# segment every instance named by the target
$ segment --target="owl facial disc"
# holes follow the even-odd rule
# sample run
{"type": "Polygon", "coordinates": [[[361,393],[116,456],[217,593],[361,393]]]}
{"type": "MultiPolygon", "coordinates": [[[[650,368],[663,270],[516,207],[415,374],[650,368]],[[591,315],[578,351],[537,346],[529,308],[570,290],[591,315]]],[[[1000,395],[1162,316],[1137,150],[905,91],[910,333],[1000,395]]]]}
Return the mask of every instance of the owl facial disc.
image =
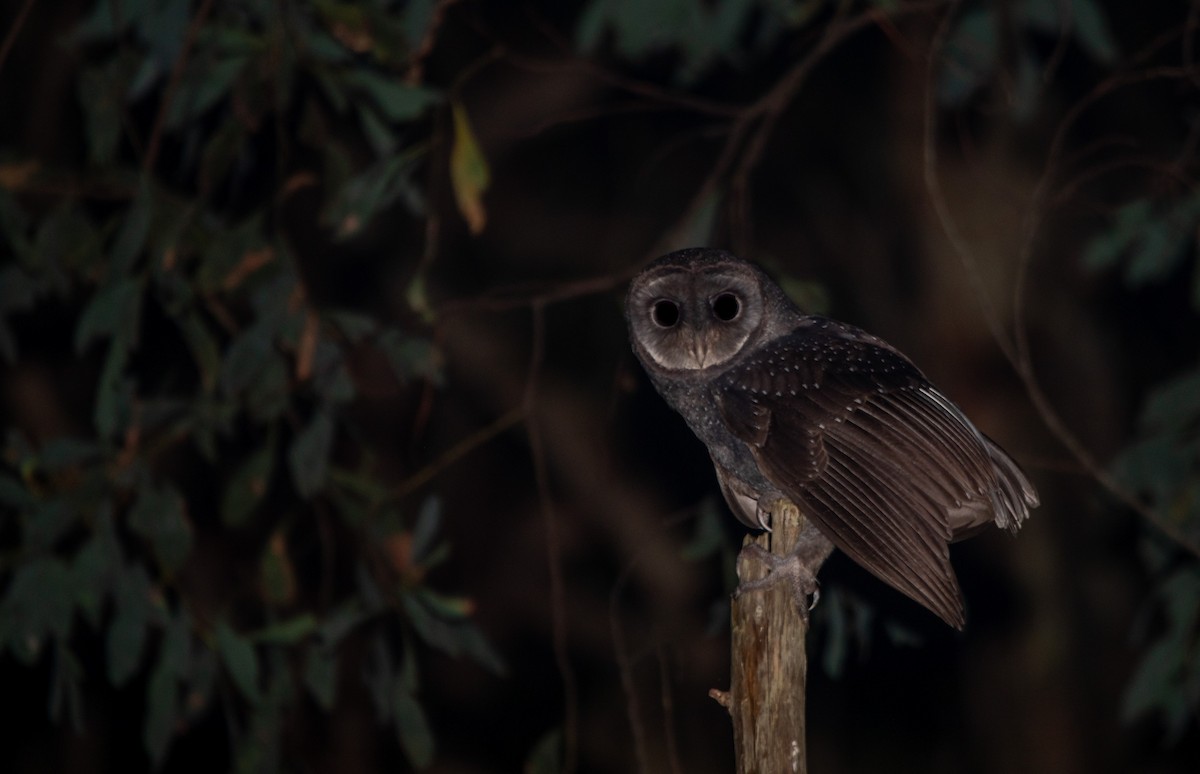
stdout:
{"type": "Polygon", "coordinates": [[[636,285],[631,291],[627,309],[633,326],[641,333],[637,339],[650,359],[660,367],[675,371],[699,371],[724,364],[734,357],[758,331],[764,317],[759,279],[749,267],[728,264],[690,266],[664,265],[636,285]]]}

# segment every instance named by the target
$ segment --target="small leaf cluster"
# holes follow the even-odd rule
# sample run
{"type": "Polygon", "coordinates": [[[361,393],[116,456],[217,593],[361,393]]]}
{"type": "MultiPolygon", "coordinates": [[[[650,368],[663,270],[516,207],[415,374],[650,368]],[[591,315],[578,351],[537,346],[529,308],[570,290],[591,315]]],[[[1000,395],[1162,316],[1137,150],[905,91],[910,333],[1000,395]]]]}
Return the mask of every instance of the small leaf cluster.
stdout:
{"type": "Polygon", "coordinates": [[[1123,713],[1128,721],[1145,716],[1157,716],[1163,724],[1168,742],[1178,742],[1200,711],[1200,563],[1181,560],[1177,551],[1160,540],[1146,540],[1143,558],[1159,579],[1154,598],[1154,605],[1148,608],[1139,627],[1137,639],[1145,648],[1127,690],[1123,713]]]}
{"type": "MultiPolygon", "coordinates": [[[[1138,638],[1145,648],[1126,694],[1125,715],[1130,719],[1151,715],[1162,719],[1169,741],[1177,741],[1189,722],[1194,723],[1200,708],[1200,566],[1194,556],[1185,558],[1150,540],[1143,558],[1156,583],[1138,638]]],[[[1195,363],[1149,388],[1137,419],[1134,440],[1119,453],[1110,466],[1116,477],[1160,514],[1168,526],[1194,546],[1200,544],[1200,363],[1195,363]]],[[[1200,227],[1200,197],[1190,191],[1175,196],[1141,197],[1118,207],[1107,228],[1090,241],[1082,258],[1088,271],[1118,273],[1123,286],[1131,292],[1188,282],[1193,327],[1200,314],[1200,266],[1196,236],[1200,227]]]]}
{"type": "MultiPolygon", "coordinates": [[[[180,3],[167,0],[99,0],[65,43],[80,51],[78,165],[19,158],[0,164],[0,355],[8,366],[44,362],[53,381],[72,383],[82,405],[62,430],[40,431],[17,420],[4,438],[0,474],[0,652],[27,666],[50,663],[49,712],[54,719],[87,724],[84,696],[97,679],[144,695],[143,743],[150,762],[162,766],[178,738],[214,711],[227,715],[231,768],[269,772],[283,765],[283,729],[303,697],[325,713],[335,711],[345,681],[366,679],[381,723],[389,725],[410,762],[421,767],[434,758],[434,737],[421,702],[421,653],[431,647],[500,673],[504,664],[471,620],[471,601],[430,588],[426,574],[448,557],[435,496],[415,510],[379,481],[370,454],[359,450],[349,409],[360,395],[355,359],[377,357],[390,367],[396,390],[438,388],[443,364],[428,328],[423,286],[414,281],[412,315],[397,322],[327,306],[314,296],[280,208],[295,191],[316,185],[322,193],[320,221],[336,239],[352,238],[385,209],[419,221],[428,211],[416,174],[428,160],[432,112],[443,108],[447,97],[414,75],[417,53],[431,21],[433,2],[180,3]],[[100,643],[105,674],[90,674],[80,653],[100,643]],[[40,320],[71,319],[69,336],[37,330],[40,320]],[[354,639],[368,655],[364,663],[345,663],[346,642],[354,639]],[[235,577],[221,578],[227,555],[255,557],[229,566],[235,577]]],[[[461,108],[455,108],[456,142],[465,149],[463,209],[480,225],[487,168],[461,108]]]]}
{"type": "Polygon", "coordinates": [[[1011,4],[991,3],[966,3],[950,32],[938,72],[937,95],[939,104],[950,109],[962,107],[978,97],[990,85],[1005,79],[1011,82],[1006,90],[1012,117],[1019,122],[1029,121],[1041,103],[1046,70],[1055,55],[1046,55],[1043,43],[1066,36],[1097,64],[1112,65],[1118,57],[1118,48],[1101,4],[1094,0],[1019,0],[1011,4]],[[1011,74],[1002,73],[1006,59],[1010,60],[1011,74]]]}

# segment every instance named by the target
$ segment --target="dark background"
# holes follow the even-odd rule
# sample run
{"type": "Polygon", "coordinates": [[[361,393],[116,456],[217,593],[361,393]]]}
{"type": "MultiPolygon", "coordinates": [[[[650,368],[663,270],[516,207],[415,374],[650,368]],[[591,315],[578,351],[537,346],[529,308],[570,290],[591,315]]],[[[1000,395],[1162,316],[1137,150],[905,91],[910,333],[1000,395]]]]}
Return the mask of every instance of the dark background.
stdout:
{"type": "MultiPolygon", "coordinates": [[[[265,234],[284,243],[313,310],[360,310],[432,342],[441,377],[398,379],[370,347],[347,349],[356,397],[337,405],[331,459],[363,466],[394,495],[405,535],[426,498],[437,496],[451,557],[420,581],[473,600],[473,621],[508,667],[504,676],[422,645],[418,696],[437,744],[431,772],[521,771],[546,733],[566,733],[566,767],[585,772],[732,770],[729,718],[706,692],[728,686],[728,562],[743,532],[724,510],[705,451],[651,389],[628,348],[621,303],[627,279],[657,253],[700,242],[764,263],[805,305],[876,332],[905,352],[1033,477],[1043,502],[1016,539],[991,531],[953,549],[969,612],[966,633],[957,634],[838,555],[826,565],[809,645],[808,732],[811,771],[1192,772],[1200,759],[1196,630],[1163,684],[1189,695],[1173,733],[1158,710],[1127,713],[1127,694],[1152,644],[1174,619],[1163,577],[1196,569],[1196,515],[1130,478],[1097,479],[1148,430],[1136,420],[1147,395],[1197,361],[1195,214],[1172,263],[1140,280],[1118,268],[1087,269],[1088,246],[1110,237],[1121,205],[1145,196],[1165,208],[1192,195],[1198,132],[1194,8],[1182,3],[1030,3],[1075,9],[1075,23],[1039,26],[1022,16],[1022,3],[924,4],[751,3],[738,36],[710,61],[687,52],[688,26],[664,26],[656,43],[639,50],[619,23],[655,25],[654,14],[611,2],[613,22],[594,47],[580,45],[578,28],[602,3],[583,3],[400,3],[377,10],[398,20],[431,11],[436,22],[391,58],[360,53],[352,63],[437,89],[443,102],[391,128],[403,149],[429,143],[411,176],[425,203],[385,205],[343,239],[328,209],[335,187],[320,145],[302,141],[303,99],[272,111],[231,98],[193,119],[201,137],[249,111],[239,167],[200,200],[229,224],[263,208],[265,234]],[[490,171],[484,228],[472,234],[455,203],[452,102],[463,106],[490,171]],[[927,109],[927,95],[951,67],[959,20],[980,9],[992,15],[993,60],[927,109]],[[687,554],[696,534],[715,523],[721,540],[687,554]],[[1028,345],[1028,360],[1004,357],[1015,336],[1028,345]],[[410,303],[419,276],[432,315],[410,303]],[[302,172],[318,182],[286,188],[302,172]],[[1151,519],[1175,524],[1166,537],[1151,519]]],[[[37,219],[68,201],[100,225],[131,206],[87,157],[81,71],[146,41],[131,33],[79,44],[63,37],[92,12],[91,5],[8,2],[0,12],[0,151],[6,190],[37,219]],[[30,159],[39,165],[33,179],[12,177],[30,159]]],[[[327,712],[297,689],[269,727],[271,764],[237,755],[258,732],[227,675],[177,730],[161,765],[168,770],[364,771],[410,767],[412,758],[371,698],[370,650],[379,622],[340,644],[337,700],[327,712]]],[[[0,657],[0,742],[14,772],[146,770],[143,735],[151,657],[119,688],[105,679],[107,607],[99,629],[78,624],[69,639],[80,666],[81,728],[47,719],[54,660],[0,657]]],[[[0,376],[3,423],[35,447],[59,435],[94,436],[92,410],[103,352],[74,352],[73,329],[104,274],[79,268],[35,304],[9,314],[20,356],[0,376]]],[[[174,607],[196,606],[195,647],[211,646],[215,610],[246,632],[271,602],[252,601],[262,551],[280,522],[266,513],[238,531],[212,517],[230,469],[182,452],[146,463],[183,492],[197,541],[179,580],[151,571],[174,607]]],[[[266,512],[281,513],[298,594],[286,608],[327,614],[318,594],[321,545],[352,567],[379,534],[304,514],[334,507],[293,494],[284,482],[268,491],[266,512]]],[[[186,358],[178,339],[146,311],[132,370],[143,392],[194,382],[168,364],[186,358]]],[[[123,135],[112,169],[142,165],[168,78],[121,107],[123,135]]],[[[198,197],[201,174],[188,162],[187,128],[167,129],[148,173],[166,190],[198,197]]],[[[18,509],[5,503],[0,584],[32,553],[18,509]]],[[[371,155],[351,113],[330,110],[329,132],[361,167],[371,155]]],[[[242,424],[221,439],[228,466],[247,451],[251,433],[242,424]]],[[[729,4],[646,3],[699,18],[729,4]]],[[[335,596],[356,593],[352,570],[334,573],[335,596]]],[[[287,435],[298,436],[312,400],[302,395],[287,435]]],[[[231,25],[232,7],[210,9],[209,24],[231,25]]],[[[328,29],[338,14],[313,11],[328,29]]],[[[300,76],[295,91],[320,92],[300,76]]],[[[68,536],[51,551],[76,550],[68,536]]]]}

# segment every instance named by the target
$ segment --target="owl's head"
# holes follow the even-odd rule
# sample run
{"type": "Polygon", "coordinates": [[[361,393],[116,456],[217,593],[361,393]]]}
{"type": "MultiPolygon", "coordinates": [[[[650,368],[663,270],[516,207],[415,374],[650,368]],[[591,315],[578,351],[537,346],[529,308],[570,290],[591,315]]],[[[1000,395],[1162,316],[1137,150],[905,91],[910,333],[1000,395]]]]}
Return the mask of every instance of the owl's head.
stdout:
{"type": "Polygon", "coordinates": [[[767,302],[763,292],[773,286],[755,266],[721,250],[694,248],[672,253],[657,259],[633,279],[626,301],[626,314],[635,350],[644,362],[670,371],[698,371],[726,364],[762,333],[767,302]]]}

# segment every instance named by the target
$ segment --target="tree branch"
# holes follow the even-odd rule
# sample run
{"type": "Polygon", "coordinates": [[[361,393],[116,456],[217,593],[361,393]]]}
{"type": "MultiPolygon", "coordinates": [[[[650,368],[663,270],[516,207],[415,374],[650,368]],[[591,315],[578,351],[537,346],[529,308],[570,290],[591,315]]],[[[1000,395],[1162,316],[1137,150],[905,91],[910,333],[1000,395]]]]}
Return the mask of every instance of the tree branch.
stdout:
{"type": "MultiPolygon", "coordinates": [[[[736,597],[732,605],[731,689],[727,697],[716,693],[713,697],[729,709],[733,722],[737,774],[788,772],[803,774],[807,771],[805,708],[807,658],[805,642],[809,622],[797,612],[795,597],[790,586],[782,583],[736,597]]],[[[780,503],[772,514],[772,531],[746,537],[745,544],[754,542],[778,556],[787,556],[794,548],[806,521],[795,505],[780,503]]],[[[738,574],[742,583],[764,577],[768,569],[759,562],[743,558],[738,559],[738,574]]]]}

